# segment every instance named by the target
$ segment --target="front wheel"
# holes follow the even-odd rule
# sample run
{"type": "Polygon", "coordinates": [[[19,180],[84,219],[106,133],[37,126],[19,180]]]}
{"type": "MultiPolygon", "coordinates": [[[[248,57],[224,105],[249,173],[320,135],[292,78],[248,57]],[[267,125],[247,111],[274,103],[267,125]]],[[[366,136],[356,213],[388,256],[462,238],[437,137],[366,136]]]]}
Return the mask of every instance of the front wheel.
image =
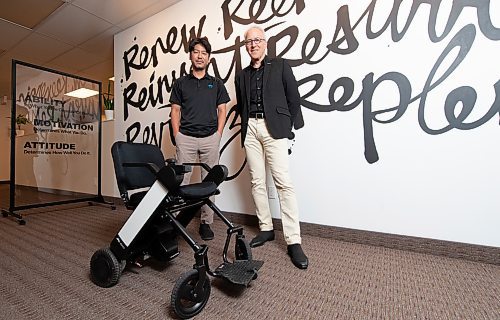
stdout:
{"type": "Polygon", "coordinates": [[[90,265],[91,277],[92,281],[98,286],[107,288],[115,285],[118,281],[125,264],[123,262],[119,262],[115,256],[109,248],[104,248],[96,251],[93,255],[91,259],[90,265]]]}
{"type": "Polygon", "coordinates": [[[211,289],[209,277],[205,277],[204,283],[201,286],[201,290],[196,293],[196,287],[200,278],[198,270],[192,269],[182,275],[176,282],[171,295],[171,306],[176,314],[183,319],[187,319],[193,317],[201,312],[207,303],[210,295],[211,289]]]}

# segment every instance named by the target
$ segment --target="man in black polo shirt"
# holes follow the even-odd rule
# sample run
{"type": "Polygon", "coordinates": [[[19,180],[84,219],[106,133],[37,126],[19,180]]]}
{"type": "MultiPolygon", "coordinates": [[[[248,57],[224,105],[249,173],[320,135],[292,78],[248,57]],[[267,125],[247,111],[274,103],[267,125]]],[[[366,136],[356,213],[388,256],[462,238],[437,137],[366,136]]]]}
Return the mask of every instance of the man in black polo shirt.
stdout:
{"type": "MultiPolygon", "coordinates": [[[[230,101],[226,88],[221,80],[209,75],[206,70],[210,59],[211,47],[207,37],[192,39],[189,45],[189,54],[192,65],[191,73],[176,80],[172,89],[170,100],[171,104],[171,124],[176,145],[177,161],[181,163],[197,162],[197,157],[201,163],[205,163],[211,167],[219,163],[219,146],[226,118],[226,103],[230,101]]],[[[213,211],[205,204],[201,209],[201,221],[199,232],[203,240],[213,240],[214,234],[209,225],[213,222],[213,211]]],[[[189,183],[192,173],[186,173],[183,183],[189,183]]],[[[207,172],[201,169],[201,180],[206,176],[207,172]]],[[[210,199],[214,202],[214,196],[210,199]]]]}

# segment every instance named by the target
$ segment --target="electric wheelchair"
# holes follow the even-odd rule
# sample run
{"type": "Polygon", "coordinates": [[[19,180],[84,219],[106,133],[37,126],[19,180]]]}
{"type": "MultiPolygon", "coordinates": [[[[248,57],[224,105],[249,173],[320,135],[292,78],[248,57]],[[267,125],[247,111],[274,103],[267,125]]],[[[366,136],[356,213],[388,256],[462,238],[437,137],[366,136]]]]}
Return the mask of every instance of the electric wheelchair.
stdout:
{"type": "Polygon", "coordinates": [[[97,250],[93,255],[90,262],[90,278],[99,287],[111,287],[117,283],[127,264],[151,257],[164,263],[179,255],[177,238],[182,237],[193,250],[195,262],[192,269],[181,275],[176,282],[171,293],[171,308],[181,318],[190,318],[200,313],[208,301],[211,289],[209,276],[220,277],[234,284],[246,286],[257,277],[257,273],[264,262],[252,259],[251,249],[243,234],[243,228],[232,224],[208,197],[219,193],[217,188],[227,178],[228,170],[224,165],[217,165],[211,168],[204,164],[178,164],[172,159],[165,160],[159,147],[153,145],[140,143],[130,143],[119,141],[112,144],[112,156],[119,191],[127,209],[134,210],[108,247],[97,250]],[[227,235],[223,252],[223,263],[212,271],[209,266],[207,245],[197,243],[185,229],[203,204],[208,205],[227,226],[227,235]],[[202,182],[181,186],[184,173],[189,172],[193,165],[198,165],[209,172],[202,182]],[[234,237],[234,261],[228,260],[228,251],[234,237]]]}

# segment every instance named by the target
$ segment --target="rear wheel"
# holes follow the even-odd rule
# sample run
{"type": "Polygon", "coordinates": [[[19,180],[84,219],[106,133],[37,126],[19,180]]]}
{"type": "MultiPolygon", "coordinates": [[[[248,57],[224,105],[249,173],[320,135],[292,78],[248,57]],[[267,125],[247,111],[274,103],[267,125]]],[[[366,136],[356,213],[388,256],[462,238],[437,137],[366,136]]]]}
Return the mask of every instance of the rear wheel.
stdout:
{"type": "Polygon", "coordinates": [[[200,292],[196,292],[196,287],[200,279],[198,270],[192,269],[181,276],[176,282],[171,295],[171,306],[176,314],[183,319],[191,318],[201,312],[207,303],[210,295],[211,289],[209,277],[205,277],[204,283],[202,284],[200,292]]]}
{"type": "Polygon", "coordinates": [[[90,265],[91,277],[92,281],[97,285],[101,287],[110,287],[115,285],[118,281],[122,271],[126,263],[122,262],[119,262],[113,253],[109,248],[104,248],[96,251],[93,255],[91,259],[90,265]]]}

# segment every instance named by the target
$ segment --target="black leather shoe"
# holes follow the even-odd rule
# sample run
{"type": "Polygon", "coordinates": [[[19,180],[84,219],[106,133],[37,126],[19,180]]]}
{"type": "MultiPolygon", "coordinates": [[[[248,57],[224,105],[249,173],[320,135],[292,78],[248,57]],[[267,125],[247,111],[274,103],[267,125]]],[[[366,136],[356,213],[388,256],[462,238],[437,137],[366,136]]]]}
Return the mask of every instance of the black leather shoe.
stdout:
{"type": "Polygon", "coordinates": [[[211,240],[214,238],[214,234],[209,225],[207,224],[200,224],[199,231],[199,233],[202,239],[205,240],[211,240]]]}
{"type": "Polygon", "coordinates": [[[249,245],[253,248],[261,246],[266,242],[268,241],[272,241],[275,239],[275,235],[273,230],[269,231],[260,231],[257,235],[256,237],[255,237],[251,240],[249,245]]]}
{"type": "Polygon", "coordinates": [[[308,259],[306,255],[304,253],[302,249],[300,244],[291,244],[293,245],[288,245],[287,250],[287,252],[290,257],[292,262],[297,268],[302,269],[307,269],[308,265],[308,259]]]}

